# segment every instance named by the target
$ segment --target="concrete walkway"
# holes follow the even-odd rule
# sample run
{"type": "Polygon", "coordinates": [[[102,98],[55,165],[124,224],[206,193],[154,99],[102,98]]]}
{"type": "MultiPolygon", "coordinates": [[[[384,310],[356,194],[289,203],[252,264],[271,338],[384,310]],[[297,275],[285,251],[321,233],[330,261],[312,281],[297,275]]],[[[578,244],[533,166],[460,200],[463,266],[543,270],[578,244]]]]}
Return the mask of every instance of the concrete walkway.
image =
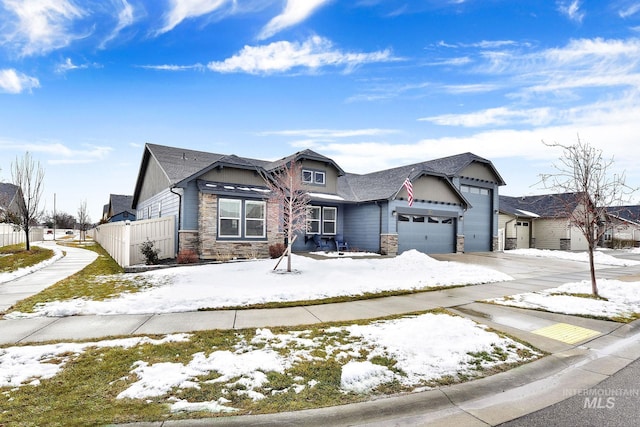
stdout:
{"type": "MultiPolygon", "coordinates": [[[[640,357],[640,320],[626,325],[613,322],[477,303],[483,299],[554,287],[560,284],[588,278],[588,267],[585,263],[547,259],[534,259],[502,253],[440,255],[435,258],[485,265],[515,277],[512,281],[354,302],[275,309],[237,310],[138,315],[86,316],[8,320],[0,320],[0,344],[31,343],[53,340],[93,339],[117,335],[162,334],[213,329],[237,329],[259,327],[292,326],[331,321],[343,321],[372,318],[442,307],[526,341],[551,355],[540,360],[484,379],[428,391],[345,406],[279,414],[220,418],[196,421],[171,421],[143,424],[155,426],[210,425],[262,425],[433,425],[484,426],[502,423],[550,405],[597,384],[640,357]],[[554,326],[591,332],[577,341],[538,333],[540,329],[554,326]]],[[[93,260],[84,249],[65,248],[67,256],[43,271],[0,285],[0,302],[38,291],[75,272],[93,260]]],[[[640,267],[608,268],[600,265],[597,273],[600,278],[632,278],[640,275],[640,267]]]]}

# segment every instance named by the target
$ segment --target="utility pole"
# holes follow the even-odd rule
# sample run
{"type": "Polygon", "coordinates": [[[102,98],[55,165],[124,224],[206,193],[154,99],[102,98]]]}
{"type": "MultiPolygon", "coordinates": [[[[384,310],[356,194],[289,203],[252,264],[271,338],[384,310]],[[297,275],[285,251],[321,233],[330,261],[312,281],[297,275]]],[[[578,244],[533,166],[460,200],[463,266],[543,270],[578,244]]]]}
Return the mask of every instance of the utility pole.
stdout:
{"type": "Polygon", "coordinates": [[[54,193],[54,199],[53,218],[53,239],[55,242],[56,238],[56,193],[54,193]]]}

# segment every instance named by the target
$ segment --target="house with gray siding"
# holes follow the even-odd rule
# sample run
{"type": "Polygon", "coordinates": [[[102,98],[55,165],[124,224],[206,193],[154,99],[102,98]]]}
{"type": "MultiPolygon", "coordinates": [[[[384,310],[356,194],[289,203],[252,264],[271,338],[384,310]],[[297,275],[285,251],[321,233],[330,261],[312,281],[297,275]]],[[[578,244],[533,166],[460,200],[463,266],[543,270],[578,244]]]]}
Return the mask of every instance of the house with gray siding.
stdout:
{"type": "Polygon", "coordinates": [[[302,171],[301,182],[310,199],[306,231],[295,240],[292,249],[296,251],[312,251],[316,249],[313,237],[317,235],[331,245],[336,235],[342,235],[352,249],[392,255],[413,249],[426,253],[445,253],[490,251],[497,250],[499,187],[506,184],[491,162],[470,152],[366,174],[347,173],[332,159],[311,150],[300,151],[277,161],[271,161],[150,144],[145,144],[132,202],[138,219],[149,219],[172,215],[176,217],[178,250],[194,249],[202,259],[267,257],[269,245],[284,241],[284,235],[280,222],[276,220],[281,208],[269,200],[269,191],[263,178],[293,162],[300,164],[302,171]],[[405,179],[411,183],[413,198],[410,202],[405,179]]]}
{"type": "Polygon", "coordinates": [[[110,194],[109,203],[105,205],[103,212],[103,219],[105,222],[132,221],[136,219],[136,212],[132,207],[133,196],[129,195],[110,194]]]}

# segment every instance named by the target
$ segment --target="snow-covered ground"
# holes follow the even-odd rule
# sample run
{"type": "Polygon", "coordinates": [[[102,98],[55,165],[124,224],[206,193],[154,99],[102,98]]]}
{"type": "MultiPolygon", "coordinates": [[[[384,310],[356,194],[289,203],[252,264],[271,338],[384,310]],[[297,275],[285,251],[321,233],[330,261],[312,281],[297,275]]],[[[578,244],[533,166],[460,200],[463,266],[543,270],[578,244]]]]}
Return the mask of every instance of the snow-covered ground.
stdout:
{"type": "MultiPolygon", "coordinates": [[[[508,251],[505,253],[530,257],[549,258],[589,263],[588,252],[576,252],[552,250],[532,249],[517,249],[508,251]]],[[[596,264],[612,266],[629,266],[640,265],[640,261],[617,258],[607,253],[607,251],[601,251],[599,250],[594,252],[594,260],[596,264]]]]}
{"type": "MultiPolygon", "coordinates": [[[[270,329],[257,329],[251,338],[239,335],[233,349],[213,350],[208,354],[200,352],[191,355],[189,363],[161,362],[153,364],[140,360],[132,364],[131,373],[136,380],[118,394],[117,398],[145,399],[161,397],[169,403],[172,411],[207,410],[213,412],[231,412],[236,409],[228,405],[233,394],[247,396],[255,401],[264,399],[271,395],[292,391],[296,393],[316,386],[322,379],[295,377],[289,371],[299,363],[330,358],[335,359],[341,366],[341,390],[366,393],[385,383],[396,381],[410,389],[421,390],[430,382],[447,376],[473,378],[482,375],[482,371],[504,364],[527,361],[537,358],[541,355],[517,342],[494,333],[468,319],[450,315],[428,314],[359,325],[335,327],[325,330],[323,334],[313,334],[307,329],[274,334],[270,329]],[[179,398],[179,389],[198,388],[205,381],[222,385],[222,393],[205,402],[188,402],[179,398]],[[291,376],[293,385],[285,389],[277,389],[270,385],[267,375],[271,371],[291,376]],[[394,370],[373,362],[379,356],[396,361],[394,370]],[[219,374],[214,380],[200,381],[201,376],[211,378],[212,372],[219,374]]],[[[186,334],[176,334],[158,340],[135,338],[79,344],[63,343],[48,345],[11,347],[0,349],[0,387],[19,387],[27,384],[37,386],[42,380],[54,377],[64,366],[88,348],[116,346],[129,347],[146,343],[158,345],[168,342],[184,342],[191,338],[186,334]]]]}
{"type": "MultiPolygon", "coordinates": [[[[55,248],[53,248],[54,253],[53,257],[35,265],[29,267],[21,268],[11,272],[5,273],[0,273],[0,284],[19,278],[39,270],[52,264],[56,261],[64,256],[62,250],[55,248]]],[[[32,245],[37,246],[37,242],[32,245]]]]}
{"type": "Polygon", "coordinates": [[[275,260],[259,260],[198,266],[187,266],[151,271],[135,275],[121,275],[120,280],[133,280],[147,285],[137,293],[126,293],[104,301],[95,301],[84,298],[46,303],[38,306],[33,313],[10,312],[5,318],[48,316],[55,317],[88,314],[102,315],[163,313],[193,311],[203,308],[216,308],[288,301],[313,300],[332,297],[399,290],[410,290],[459,285],[469,285],[510,280],[510,276],[485,267],[461,263],[438,261],[417,251],[408,251],[397,257],[368,259],[332,258],[318,260],[303,256],[293,255],[293,273],[286,273],[282,268],[286,261],[274,272],[275,260]]]}
{"type": "Polygon", "coordinates": [[[502,298],[487,300],[496,304],[532,309],[539,309],[552,312],[565,314],[613,318],[621,318],[634,319],[633,313],[640,313],[640,282],[631,282],[607,279],[598,279],[597,283],[599,295],[607,300],[581,297],[567,294],[592,294],[591,282],[586,280],[579,282],[564,284],[558,287],[534,292],[523,293],[502,298]]]}

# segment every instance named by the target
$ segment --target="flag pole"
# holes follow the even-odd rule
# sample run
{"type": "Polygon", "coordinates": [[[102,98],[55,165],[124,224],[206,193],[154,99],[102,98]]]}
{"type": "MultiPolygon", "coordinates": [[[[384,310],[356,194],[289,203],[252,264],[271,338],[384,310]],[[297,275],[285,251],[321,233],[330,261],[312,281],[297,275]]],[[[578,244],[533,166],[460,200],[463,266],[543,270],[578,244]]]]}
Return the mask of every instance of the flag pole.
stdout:
{"type": "Polygon", "coordinates": [[[402,183],[398,190],[395,193],[392,199],[393,200],[395,200],[400,191],[405,187],[405,183],[408,179],[410,182],[409,178],[411,175],[415,170],[415,168],[412,168],[405,179],[402,183]]]}

